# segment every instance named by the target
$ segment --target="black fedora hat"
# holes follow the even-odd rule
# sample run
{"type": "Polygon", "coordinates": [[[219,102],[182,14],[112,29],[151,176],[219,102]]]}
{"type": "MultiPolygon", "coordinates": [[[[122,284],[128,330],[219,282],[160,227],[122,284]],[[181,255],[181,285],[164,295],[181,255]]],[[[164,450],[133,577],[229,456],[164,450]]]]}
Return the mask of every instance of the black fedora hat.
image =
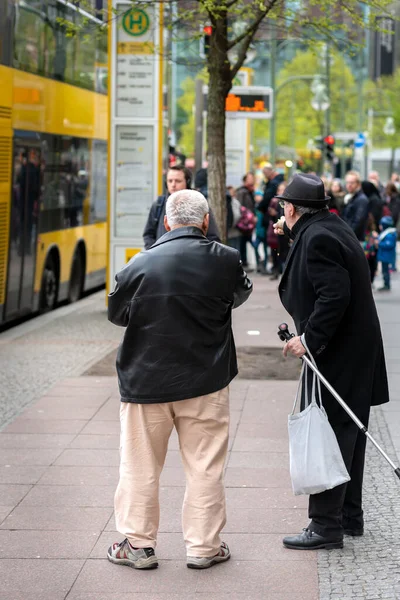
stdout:
{"type": "Polygon", "coordinates": [[[321,179],[315,175],[299,173],[294,175],[282,195],[275,196],[278,198],[296,205],[314,208],[324,208],[331,199],[325,195],[325,186],[321,179]]]}

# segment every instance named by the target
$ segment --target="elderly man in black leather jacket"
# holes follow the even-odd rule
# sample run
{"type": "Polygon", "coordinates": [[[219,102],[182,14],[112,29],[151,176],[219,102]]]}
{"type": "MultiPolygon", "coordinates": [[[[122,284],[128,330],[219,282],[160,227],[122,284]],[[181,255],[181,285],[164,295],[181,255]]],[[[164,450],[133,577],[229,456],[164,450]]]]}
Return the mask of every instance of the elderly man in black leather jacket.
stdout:
{"type": "Polygon", "coordinates": [[[108,315],[111,322],[127,328],[116,360],[121,398],[121,456],[120,479],[115,498],[116,529],[125,537],[123,542],[113,544],[108,551],[109,561],[142,569],[155,568],[158,563],[154,551],[156,544],[159,516],[158,492],[160,476],[166,455],[169,437],[174,426],[178,433],[187,482],[183,511],[183,530],[187,552],[187,567],[203,569],[230,558],[229,548],[219,537],[226,520],[223,472],[228,444],[229,414],[228,385],[237,373],[236,353],[231,326],[231,312],[248,298],[252,290],[252,285],[243,269],[238,251],[206,238],[209,219],[208,203],[201,193],[191,190],[182,190],[170,195],[166,205],[165,225],[167,232],[149,249],[136,256],[117,274],[115,290],[109,295],[108,315]]]}

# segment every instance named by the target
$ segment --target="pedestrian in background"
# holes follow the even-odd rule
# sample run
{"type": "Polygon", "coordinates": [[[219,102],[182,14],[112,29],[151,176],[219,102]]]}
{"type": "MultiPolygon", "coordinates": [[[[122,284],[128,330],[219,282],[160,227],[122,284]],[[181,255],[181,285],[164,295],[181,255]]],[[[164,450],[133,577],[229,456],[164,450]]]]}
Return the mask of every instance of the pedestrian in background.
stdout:
{"type": "Polygon", "coordinates": [[[268,249],[267,242],[267,233],[264,224],[264,214],[257,208],[262,199],[264,194],[260,191],[255,192],[256,210],[256,215],[257,221],[255,229],[255,237],[253,242],[256,258],[257,268],[257,272],[264,275],[267,274],[268,249]],[[263,251],[263,257],[260,256],[259,248],[261,244],[263,251]]]}
{"type": "Polygon", "coordinates": [[[237,225],[238,229],[241,231],[240,246],[241,259],[244,267],[248,267],[247,254],[247,244],[252,245],[252,237],[256,221],[251,218],[249,212],[252,212],[255,216],[255,201],[254,196],[255,178],[253,173],[250,172],[243,176],[243,185],[237,189],[236,196],[240,203],[248,211],[242,210],[242,218],[237,225]]]}
{"type": "MultiPolygon", "coordinates": [[[[297,335],[286,344],[284,351],[300,358],[306,353],[302,338],[316,362],[318,368],[361,421],[367,426],[371,405],[382,404],[389,400],[387,376],[379,321],[371,289],[369,269],[362,248],[353,231],[340,219],[328,212],[328,202],[322,181],[316,176],[296,174],[280,198],[284,204],[286,226],[293,242],[279,287],[281,301],[295,323],[297,335]]],[[[326,388],[322,388],[322,403],[336,435],[351,481],[321,493],[309,496],[309,513],[310,523],[302,533],[284,538],[283,542],[286,548],[308,550],[323,548],[342,548],[344,535],[363,536],[364,524],[362,501],[362,490],[366,437],[326,388]]]]}
{"type": "Polygon", "coordinates": [[[368,175],[368,180],[374,184],[378,191],[383,200],[384,199],[385,193],[385,189],[380,179],[380,175],[379,175],[378,171],[371,171],[368,175]]]}
{"type": "Polygon", "coordinates": [[[270,220],[270,214],[268,210],[271,202],[277,193],[278,187],[284,180],[284,175],[280,173],[268,162],[263,169],[263,173],[265,180],[265,184],[263,198],[259,205],[259,209],[264,215],[264,226],[268,231],[268,227],[270,220]]]}
{"type": "Polygon", "coordinates": [[[363,242],[365,238],[367,219],[368,221],[368,211],[369,203],[367,198],[363,192],[361,186],[361,182],[359,174],[355,171],[349,171],[346,175],[346,186],[349,196],[342,212],[342,218],[351,228],[359,241],[363,242]]]}
{"type": "Polygon", "coordinates": [[[377,269],[377,264],[378,236],[376,223],[373,216],[370,212],[368,217],[366,235],[363,244],[364,253],[366,257],[369,266],[370,272],[371,284],[373,284],[375,277],[377,269]]]}
{"type": "Polygon", "coordinates": [[[270,249],[270,253],[272,264],[271,275],[270,280],[278,280],[282,271],[282,267],[279,258],[279,237],[274,229],[274,225],[278,220],[280,216],[279,203],[278,199],[275,197],[270,201],[268,211],[269,217],[269,221],[267,233],[267,244],[270,249]]]}
{"type": "Polygon", "coordinates": [[[390,267],[396,264],[396,253],[397,233],[394,227],[393,219],[389,216],[386,216],[381,219],[380,226],[380,230],[381,232],[378,239],[378,252],[377,259],[381,264],[384,285],[377,291],[390,291],[391,287],[391,282],[390,267]]]}
{"type": "Polygon", "coordinates": [[[385,189],[386,199],[386,203],[390,211],[390,215],[392,216],[393,222],[393,226],[396,227],[399,220],[400,212],[400,195],[397,188],[395,184],[389,181],[385,189]]]}
{"type": "Polygon", "coordinates": [[[373,217],[375,225],[375,230],[378,230],[381,219],[383,215],[383,209],[384,203],[380,194],[377,188],[372,182],[368,181],[363,181],[361,185],[362,185],[362,190],[367,198],[368,200],[368,210],[369,214],[373,217]]]}
{"type": "Polygon", "coordinates": [[[337,179],[333,179],[330,185],[329,194],[327,194],[332,197],[340,216],[343,210],[345,193],[340,179],[335,178],[337,179]]]}
{"type": "MultiPolygon", "coordinates": [[[[169,195],[179,190],[190,189],[191,185],[191,171],[184,166],[178,165],[169,168],[167,172],[166,179],[167,194],[159,196],[155,202],[151,206],[143,234],[144,248],[148,249],[161,237],[166,233],[164,223],[164,219],[166,212],[166,202],[169,195]]],[[[220,241],[219,231],[212,211],[210,211],[210,225],[206,236],[211,240],[220,241]]]]}
{"type": "Polygon", "coordinates": [[[169,438],[174,425],[177,431],[186,477],[186,488],[182,517],[188,568],[203,569],[230,559],[229,547],[219,538],[226,521],[225,496],[223,474],[228,445],[229,415],[229,383],[237,374],[237,360],[231,325],[231,312],[248,298],[252,290],[252,285],[243,269],[238,251],[208,239],[206,235],[209,222],[209,206],[203,195],[193,190],[180,190],[167,199],[164,223],[167,233],[148,250],[137,254],[116,276],[116,287],[109,296],[108,317],[112,323],[126,328],[118,353],[117,370],[121,401],[120,479],[115,496],[116,529],[125,537],[122,542],[113,544],[108,551],[108,558],[111,562],[140,569],[150,569],[159,566],[155,551],[159,521],[159,480],[166,456],[169,438]]]}
{"type": "Polygon", "coordinates": [[[236,189],[232,186],[227,186],[227,192],[231,198],[232,221],[231,225],[227,227],[227,244],[231,247],[236,248],[240,253],[240,242],[242,234],[237,227],[237,223],[238,223],[241,217],[241,205],[236,196],[236,189]]]}

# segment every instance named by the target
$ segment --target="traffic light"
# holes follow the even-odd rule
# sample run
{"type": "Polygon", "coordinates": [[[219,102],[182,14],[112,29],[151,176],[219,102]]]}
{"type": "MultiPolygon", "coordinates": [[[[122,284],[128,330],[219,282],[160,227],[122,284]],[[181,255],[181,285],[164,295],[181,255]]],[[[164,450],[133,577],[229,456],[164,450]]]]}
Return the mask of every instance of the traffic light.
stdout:
{"type": "Polygon", "coordinates": [[[207,25],[203,27],[203,34],[200,40],[200,57],[205,59],[208,55],[210,46],[210,42],[213,29],[211,25],[207,25]]]}
{"type": "Polygon", "coordinates": [[[333,160],[335,155],[334,152],[334,148],[335,140],[334,136],[330,135],[329,135],[324,138],[324,140],[326,155],[327,160],[331,161],[333,160]]]}

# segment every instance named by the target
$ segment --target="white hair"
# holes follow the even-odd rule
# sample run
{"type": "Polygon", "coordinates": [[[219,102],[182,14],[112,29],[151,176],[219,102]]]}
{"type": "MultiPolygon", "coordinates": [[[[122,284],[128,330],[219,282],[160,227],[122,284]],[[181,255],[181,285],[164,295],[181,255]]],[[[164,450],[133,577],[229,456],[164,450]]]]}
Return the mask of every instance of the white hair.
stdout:
{"type": "Polygon", "coordinates": [[[169,226],[172,227],[179,225],[192,225],[200,227],[202,226],[205,215],[209,213],[209,206],[205,197],[199,192],[195,190],[186,189],[175,192],[169,196],[166,205],[166,215],[169,226]]]}

